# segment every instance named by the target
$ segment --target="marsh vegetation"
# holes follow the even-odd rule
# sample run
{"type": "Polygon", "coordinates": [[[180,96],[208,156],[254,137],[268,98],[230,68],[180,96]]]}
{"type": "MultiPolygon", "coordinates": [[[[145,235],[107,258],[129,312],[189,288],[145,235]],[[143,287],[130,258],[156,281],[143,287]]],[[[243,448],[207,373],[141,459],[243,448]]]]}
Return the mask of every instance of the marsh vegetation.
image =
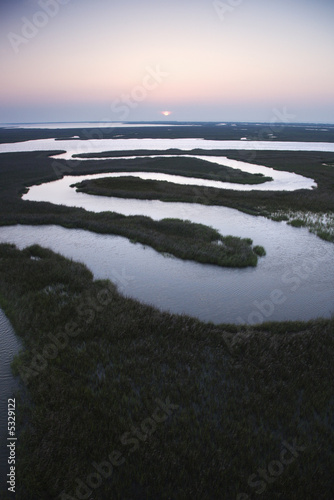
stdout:
{"type": "MultiPolygon", "coordinates": [[[[174,154],[181,154],[181,157],[169,156],[171,157],[162,157],[162,153],[154,158],[139,158],[143,155],[143,151],[134,153],[139,153],[139,157],[136,162],[138,171],[139,165],[144,167],[143,171],[150,172],[159,172],[172,175],[177,175],[185,177],[192,177],[223,182],[227,182],[239,184],[261,184],[267,182],[272,181],[272,177],[257,173],[253,174],[234,168],[209,162],[198,158],[189,158],[177,149],[174,154]]],[[[104,153],[94,155],[96,158],[117,157],[117,155],[108,153],[104,157],[104,153]]],[[[78,155],[73,158],[89,158],[90,155],[78,155]]],[[[173,154],[169,149],[168,154],[173,154]]],[[[130,155],[133,156],[133,151],[130,155]]]]}
{"type": "MultiPolygon", "coordinates": [[[[112,283],[93,280],[91,272],[81,264],[66,259],[36,245],[21,251],[10,245],[0,245],[0,304],[23,342],[24,349],[13,361],[13,371],[20,376],[22,387],[18,396],[18,500],[57,499],[63,491],[75,497],[78,481],[84,481],[116,449],[125,460],[91,495],[100,500],[184,499],[235,498],[242,493],[253,499],[264,486],[264,497],[279,500],[330,499],[333,491],[333,404],[332,363],[334,352],[334,320],[269,323],[255,326],[203,323],[193,318],[164,313],[121,295],[112,283]],[[267,466],[280,457],[285,442],[303,449],[281,475],[272,477],[267,466]],[[157,400],[172,403],[173,411],[160,423],[148,422],[157,407],[157,400]],[[267,482],[258,470],[270,474],[267,482]]],[[[54,224],[109,234],[121,234],[133,240],[179,253],[179,257],[214,255],[217,262],[228,247],[252,260],[266,251],[247,240],[224,238],[211,228],[172,220],[156,222],[144,217],[127,217],[112,213],[93,214],[77,208],[24,201],[20,197],[30,185],[56,180],[60,174],[82,175],[105,172],[171,169],[172,161],[158,161],[114,159],[82,162],[57,160],[57,172],[50,152],[0,154],[0,225],[23,224],[35,225],[54,224]]],[[[209,188],[178,186],[169,190],[167,195],[186,202],[228,206],[249,213],[305,225],[322,237],[333,241],[334,177],[332,153],[258,152],[218,151],[204,154],[222,155],[312,177],[319,185],[314,191],[280,192],[239,192],[209,188]]],[[[194,129],[152,130],[129,129],[125,132],[129,138],[173,136],[240,139],[240,134],[256,139],[264,128],[250,125],[220,128],[204,125],[194,129]]],[[[0,143],[44,137],[86,137],[83,130],[66,131],[0,130],[0,143]]],[[[322,133],[296,126],[281,132],[280,140],[332,140],[332,130],[322,133]]],[[[182,162],[174,174],[205,176],[204,166],[197,162],[196,170],[182,162]]],[[[162,195],[158,184],[151,184],[142,194],[162,195]]],[[[118,128],[103,134],[113,137],[126,131],[118,128]]],[[[133,193],[133,181],[125,189],[133,193]]]]}
{"type": "Polygon", "coordinates": [[[298,322],[269,323],[254,327],[205,324],[189,317],[163,313],[121,295],[110,282],[95,281],[85,267],[37,246],[20,251],[11,245],[0,245],[0,304],[23,341],[24,349],[14,361],[13,368],[25,383],[19,397],[18,486],[17,500],[57,499],[62,491],[74,497],[78,479],[87,484],[87,477],[96,471],[94,465],[106,461],[115,449],[124,460],[92,494],[94,498],[107,499],[173,498],[177,499],[234,498],[243,491],[251,497],[259,490],[259,485],[249,485],[250,476],[280,457],[284,441],[302,448],[297,457],[275,481],[264,482],[266,496],[271,499],[302,500],[306,498],[327,498],[334,485],[331,470],[331,448],[334,443],[330,416],[333,412],[332,360],[334,353],[333,320],[317,320],[306,323],[298,322]],[[155,424],[149,421],[157,406],[157,400],[173,405],[166,418],[155,424]]]}

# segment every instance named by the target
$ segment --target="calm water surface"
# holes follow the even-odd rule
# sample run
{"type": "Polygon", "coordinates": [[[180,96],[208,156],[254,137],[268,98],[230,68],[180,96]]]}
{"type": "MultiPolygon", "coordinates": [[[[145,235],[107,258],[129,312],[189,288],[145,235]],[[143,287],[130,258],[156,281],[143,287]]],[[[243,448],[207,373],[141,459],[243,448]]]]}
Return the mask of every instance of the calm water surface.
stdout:
{"type": "MultiPolygon", "coordinates": [[[[176,313],[185,313],[205,321],[237,323],[245,322],[252,323],[268,320],[306,320],[320,316],[329,317],[333,311],[334,297],[334,245],[324,242],[303,228],[298,229],[262,218],[257,218],[221,207],[199,207],[198,213],[189,219],[213,224],[221,233],[252,237],[255,244],[263,245],[267,252],[266,257],[260,259],[257,268],[231,269],[185,261],[162,255],[149,247],[133,243],[122,237],[96,234],[81,230],[73,230],[52,226],[16,226],[0,228],[0,242],[13,242],[20,248],[36,243],[51,249],[77,261],[84,262],[93,273],[95,278],[107,278],[115,282],[122,293],[159,308],[176,313]],[[274,290],[279,290],[283,303],[272,306],[268,303],[274,290]],[[264,311],[262,302],[267,300],[264,311]]],[[[172,203],[174,211],[178,209],[172,203]]]]}
{"type": "Polygon", "coordinates": [[[62,158],[71,159],[73,154],[86,153],[100,153],[108,151],[113,151],[156,150],[165,151],[169,149],[178,149],[186,151],[199,148],[205,150],[252,150],[285,151],[321,151],[334,152],[334,143],[308,142],[253,141],[244,141],[240,140],[226,141],[209,140],[196,138],[178,139],[131,139],[122,138],[118,139],[94,139],[87,141],[78,139],[66,140],[44,139],[34,140],[0,145],[0,153],[5,152],[51,151],[66,151],[66,153],[61,155],[62,158]]]}

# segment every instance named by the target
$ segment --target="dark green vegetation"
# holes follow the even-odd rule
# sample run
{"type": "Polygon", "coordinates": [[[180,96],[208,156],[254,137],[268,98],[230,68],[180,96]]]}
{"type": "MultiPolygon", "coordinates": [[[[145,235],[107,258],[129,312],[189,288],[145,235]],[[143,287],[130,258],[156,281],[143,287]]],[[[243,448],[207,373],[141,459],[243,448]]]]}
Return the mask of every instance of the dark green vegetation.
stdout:
{"type": "Polygon", "coordinates": [[[304,227],[306,225],[304,221],[300,219],[294,219],[287,223],[290,225],[294,227],[304,227]]]}
{"type": "Polygon", "coordinates": [[[140,165],[143,165],[144,171],[153,172],[157,171],[173,175],[180,175],[186,177],[193,177],[217,181],[241,184],[260,184],[265,182],[272,181],[272,177],[267,177],[262,174],[252,174],[228,167],[205,161],[201,159],[184,157],[183,158],[173,157],[160,157],[156,158],[143,158],[136,160],[137,172],[140,165]]]}
{"type": "Polygon", "coordinates": [[[262,256],[261,257],[266,255],[266,253],[265,249],[261,246],[258,245],[254,247],[253,250],[258,256],[262,256]]]}
{"type": "Polygon", "coordinates": [[[63,490],[75,498],[76,478],[85,481],[95,470],[92,464],[104,462],[117,449],[125,463],[115,467],[111,476],[87,498],[128,500],[159,499],[187,500],[236,499],[241,492],[258,499],[258,489],[264,486],[263,498],[291,500],[330,500],[333,490],[333,432],[334,390],[332,380],[332,367],[334,351],[334,320],[319,320],[306,323],[273,323],[255,327],[204,324],[192,318],[164,313],[119,295],[113,285],[107,282],[93,282],[91,273],[84,267],[37,246],[20,251],[9,245],[0,245],[0,304],[23,341],[24,350],[13,362],[14,370],[26,380],[28,390],[23,386],[18,407],[17,500],[56,499],[63,490]],[[272,462],[280,460],[284,442],[299,447],[294,458],[290,451],[284,456],[289,462],[276,478],[267,471],[272,462]],[[157,407],[157,399],[174,404],[167,419],[161,410],[157,413],[161,421],[154,426],[148,421],[157,407]],[[264,469],[269,476],[270,485],[259,476],[258,469],[264,469]],[[42,358],[34,365],[36,353],[42,358]],[[253,487],[247,484],[253,474],[253,487]]]}
{"type": "Polygon", "coordinates": [[[115,197],[155,200],[159,200],[167,202],[193,202],[194,192],[194,186],[182,185],[167,181],[145,180],[135,177],[127,176],[129,177],[121,177],[93,179],[85,180],[70,187],[76,187],[77,192],[82,192],[93,195],[115,197]]]}
{"type": "MultiPolygon", "coordinates": [[[[181,259],[227,267],[239,267],[256,266],[258,253],[252,250],[252,240],[229,236],[221,236],[219,232],[207,226],[177,219],[163,219],[159,221],[155,221],[148,217],[142,216],[126,216],[111,212],[106,212],[95,214],[78,209],[74,214],[60,213],[57,218],[50,216],[42,216],[37,224],[56,224],[66,228],[79,228],[102,234],[115,234],[129,238],[134,243],[139,243],[150,246],[161,253],[168,253],[181,259]]],[[[21,218],[20,223],[28,222],[29,218],[21,218]]],[[[7,224],[14,224],[15,218],[8,220],[7,224]]]]}

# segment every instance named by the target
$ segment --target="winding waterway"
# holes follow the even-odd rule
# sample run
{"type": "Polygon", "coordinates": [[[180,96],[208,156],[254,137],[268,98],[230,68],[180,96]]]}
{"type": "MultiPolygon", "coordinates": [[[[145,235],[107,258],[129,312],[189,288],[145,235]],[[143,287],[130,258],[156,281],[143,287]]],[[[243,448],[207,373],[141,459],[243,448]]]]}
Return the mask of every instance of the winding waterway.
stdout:
{"type": "Polygon", "coordinates": [[[236,323],[254,323],[266,320],[306,320],[320,316],[329,317],[333,311],[334,297],[334,269],[332,265],[334,257],[334,245],[324,242],[304,229],[298,229],[262,218],[256,218],[222,207],[200,207],[196,216],[188,218],[199,221],[211,219],[223,234],[236,234],[253,237],[255,244],[263,244],[267,251],[266,257],[260,259],[257,268],[232,269],[186,261],[164,256],[149,247],[133,243],[122,237],[96,234],[81,230],[67,229],[55,226],[17,226],[1,228],[0,242],[13,242],[20,248],[36,243],[49,248],[77,261],[84,262],[93,273],[95,278],[107,278],[115,282],[122,293],[159,308],[176,313],[185,313],[205,321],[236,323]],[[273,292],[280,290],[282,302],[271,306],[273,292]],[[265,309],[260,305],[265,302],[265,309]]]}
{"type": "MultiPolygon", "coordinates": [[[[231,189],[241,191],[249,191],[253,190],[264,191],[292,191],[300,189],[312,189],[318,186],[314,180],[297,174],[288,172],[275,170],[272,168],[248,163],[223,157],[185,155],[182,157],[205,160],[207,162],[208,172],[209,174],[211,164],[226,166],[234,169],[238,169],[251,174],[260,174],[272,178],[272,180],[259,184],[252,185],[203,179],[199,178],[148,172],[121,172],[98,174],[92,174],[85,176],[76,177],[67,175],[62,181],[56,181],[30,188],[29,193],[23,199],[29,199],[33,201],[47,201],[39,197],[44,190],[48,192],[47,196],[55,198],[52,193],[59,195],[61,190],[63,195],[63,190],[68,191],[68,187],[72,184],[88,178],[115,177],[134,175],[143,179],[149,179],[172,182],[177,184],[199,186],[212,187],[222,189],[231,189]]],[[[167,155],[169,156],[160,155],[159,158],[180,158],[180,156],[167,155]]],[[[124,159],[129,160],[135,159],[138,157],[120,157],[116,160],[124,159]]],[[[151,156],[145,156],[140,158],[158,158],[153,155],[151,156]]],[[[108,160],[111,168],[114,160],[108,160]]]]}
{"type": "Polygon", "coordinates": [[[334,152],[334,143],[310,142],[291,142],[269,141],[244,141],[238,140],[224,141],[200,139],[196,138],[179,139],[130,139],[123,138],[119,139],[92,139],[87,141],[78,139],[65,140],[47,139],[41,139],[0,145],[0,153],[13,152],[52,151],[66,151],[64,153],[57,155],[58,158],[71,159],[74,154],[95,153],[99,153],[115,151],[134,151],[139,150],[166,151],[169,149],[177,149],[185,151],[190,151],[194,149],[211,150],[244,150],[291,151],[313,151],[334,152]]]}
{"type": "MultiPolygon", "coordinates": [[[[311,189],[316,186],[313,180],[292,173],[275,171],[264,166],[252,165],[221,157],[199,157],[205,160],[273,177],[273,181],[255,187],[140,172],[136,173],[99,174],[86,176],[68,176],[58,181],[31,187],[23,199],[80,207],[97,212],[110,210],[127,215],[146,215],[156,220],[168,217],[185,219],[214,227],[224,234],[252,238],[255,245],[264,245],[267,255],[260,259],[257,268],[232,269],[186,261],[160,254],[151,248],[132,243],[125,238],[53,226],[17,226],[0,227],[0,243],[14,243],[21,249],[36,243],[84,264],[92,271],[96,279],[111,279],[122,293],[165,311],[187,314],[212,323],[260,323],[264,321],[307,320],[318,317],[330,317],[334,311],[334,245],[321,240],[304,228],[296,228],[261,217],[255,217],[224,207],[142,200],[98,197],[76,192],[70,185],[84,179],[111,176],[130,175],[193,185],[195,190],[197,185],[244,190],[282,190],[311,189]]],[[[334,151],[334,143],[295,143],[236,141],[207,141],[202,139],[123,139],[82,141],[47,139],[0,145],[0,153],[43,150],[66,151],[54,158],[70,159],[77,153],[97,153],[106,151],[165,150],[172,148],[187,150],[198,148],[205,150],[216,149],[303,151],[334,151]]],[[[3,486],[7,466],[6,429],[7,398],[13,397],[17,384],[11,373],[10,364],[14,354],[18,352],[20,344],[8,320],[0,309],[0,376],[1,392],[0,417],[0,490],[3,486]]]]}
{"type": "MultiPolygon", "coordinates": [[[[157,220],[169,217],[185,219],[211,226],[219,230],[221,234],[252,238],[255,245],[264,245],[268,255],[260,259],[257,268],[230,269],[184,261],[162,255],[150,248],[132,244],[127,239],[115,236],[100,235],[80,230],[70,230],[54,226],[32,227],[26,226],[0,227],[0,241],[16,243],[20,248],[37,243],[86,264],[93,271],[95,278],[109,278],[117,284],[122,292],[141,301],[175,313],[185,313],[205,321],[239,323],[256,323],[268,320],[306,320],[320,316],[328,317],[333,313],[334,295],[334,245],[321,240],[303,228],[296,228],[261,217],[254,217],[229,208],[186,203],[168,203],[157,201],[99,197],[76,192],[70,185],[86,178],[96,178],[106,176],[132,175],[195,185],[212,185],[223,188],[227,183],[150,173],[125,173],[67,176],[57,181],[31,187],[23,199],[80,207],[96,212],[112,211],[128,215],[145,215],[157,220]]],[[[298,143],[227,141],[209,141],[197,139],[116,139],[84,141],[78,140],[67,141],[47,139],[0,145],[0,151],[66,150],[65,156],[69,158],[76,152],[88,152],[141,149],[145,150],[206,148],[223,149],[237,145],[239,149],[258,147],[274,150],[317,150],[334,151],[334,143],[298,143]]],[[[264,189],[313,189],[315,182],[303,176],[224,158],[207,156],[205,160],[272,176],[274,180],[257,187],[264,189]]],[[[244,189],[242,184],[235,188],[244,189]]]]}

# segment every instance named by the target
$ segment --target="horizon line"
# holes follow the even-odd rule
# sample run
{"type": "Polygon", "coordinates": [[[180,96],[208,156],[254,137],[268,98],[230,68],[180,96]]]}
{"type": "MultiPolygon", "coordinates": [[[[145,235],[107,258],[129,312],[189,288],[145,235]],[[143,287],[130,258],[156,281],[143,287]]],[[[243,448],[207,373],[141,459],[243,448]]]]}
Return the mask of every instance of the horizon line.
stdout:
{"type": "MultiPolygon", "coordinates": [[[[108,121],[86,120],[81,121],[46,121],[24,122],[0,122],[0,127],[7,125],[46,125],[69,124],[83,124],[87,123],[98,124],[138,124],[146,123],[151,124],[191,124],[195,123],[208,124],[247,124],[272,125],[272,122],[253,120],[255,121],[221,120],[216,121],[208,120],[203,120],[199,121],[193,120],[188,120],[184,121],[180,120],[166,121],[162,120],[118,121],[108,121]]],[[[291,121],[287,122],[280,122],[280,125],[328,125],[333,126],[334,122],[320,122],[316,121],[304,122],[298,122],[291,121]]]]}

